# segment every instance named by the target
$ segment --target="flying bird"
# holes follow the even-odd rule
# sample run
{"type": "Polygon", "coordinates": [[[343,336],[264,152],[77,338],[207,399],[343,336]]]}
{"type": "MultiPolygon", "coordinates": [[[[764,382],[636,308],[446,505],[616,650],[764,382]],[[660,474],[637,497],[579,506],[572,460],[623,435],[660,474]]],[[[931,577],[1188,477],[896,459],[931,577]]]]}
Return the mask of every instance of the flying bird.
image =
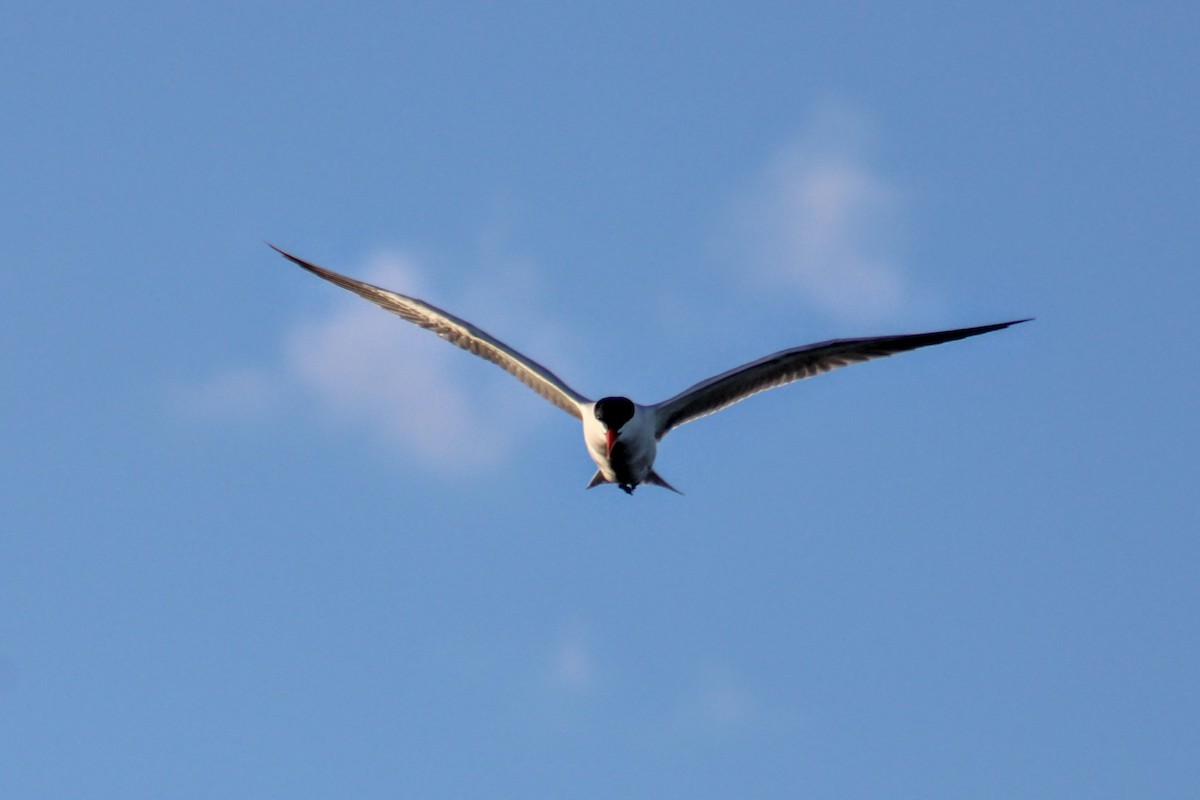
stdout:
{"type": "Polygon", "coordinates": [[[573,389],[548,369],[470,323],[424,301],[344,276],[306,261],[270,244],[284,257],[308,271],[367,300],[504,369],[555,406],[581,420],[583,436],[589,455],[599,468],[586,488],[608,483],[615,484],[628,494],[644,482],[680,493],[653,469],[659,441],[674,428],[722,409],[759,392],[855,363],[1003,329],[1030,320],[1022,319],[974,327],[914,334],[828,340],[780,351],[702,381],[668,399],[653,405],[642,405],[622,396],[607,396],[593,401],[573,389]]]}

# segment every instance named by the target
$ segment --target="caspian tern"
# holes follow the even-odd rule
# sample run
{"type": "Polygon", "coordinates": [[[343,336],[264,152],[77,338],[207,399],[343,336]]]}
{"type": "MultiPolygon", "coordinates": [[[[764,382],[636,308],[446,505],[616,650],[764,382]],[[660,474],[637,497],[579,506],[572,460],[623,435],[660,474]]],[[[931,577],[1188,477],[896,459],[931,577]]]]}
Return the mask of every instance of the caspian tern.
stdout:
{"type": "Polygon", "coordinates": [[[709,378],[660,403],[644,406],[622,396],[609,396],[593,401],[578,393],[549,370],[470,323],[429,303],[344,276],[306,261],[270,244],[284,257],[317,276],[350,291],[472,353],[501,367],[554,405],[581,420],[585,444],[598,469],[586,488],[612,482],[630,495],[639,484],[652,484],[680,493],[653,470],[658,441],[674,428],[732,405],[756,393],[845,366],[902,352],[995,331],[1030,320],[1024,319],[974,327],[914,334],[831,340],[783,350],[709,378]]]}

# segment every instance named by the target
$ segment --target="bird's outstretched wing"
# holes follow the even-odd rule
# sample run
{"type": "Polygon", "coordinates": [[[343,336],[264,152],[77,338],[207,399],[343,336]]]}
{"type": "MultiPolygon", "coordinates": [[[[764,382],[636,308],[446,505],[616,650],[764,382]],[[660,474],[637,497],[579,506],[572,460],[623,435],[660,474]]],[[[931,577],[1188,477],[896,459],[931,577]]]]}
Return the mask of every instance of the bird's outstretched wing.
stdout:
{"type": "Polygon", "coordinates": [[[591,401],[575,391],[549,370],[468,322],[426,302],[350,278],[306,261],[268,243],[276,251],[294,263],[320,277],[374,303],[406,320],[435,333],[447,341],[501,367],[544,398],[577,418],[581,417],[580,406],[591,401]]]}
{"type": "Polygon", "coordinates": [[[1024,319],[975,327],[915,334],[831,340],[781,351],[700,382],[677,395],[654,406],[657,418],[657,433],[658,439],[676,427],[729,406],[759,392],[841,367],[906,351],[995,331],[1030,320],[1024,319]]]}

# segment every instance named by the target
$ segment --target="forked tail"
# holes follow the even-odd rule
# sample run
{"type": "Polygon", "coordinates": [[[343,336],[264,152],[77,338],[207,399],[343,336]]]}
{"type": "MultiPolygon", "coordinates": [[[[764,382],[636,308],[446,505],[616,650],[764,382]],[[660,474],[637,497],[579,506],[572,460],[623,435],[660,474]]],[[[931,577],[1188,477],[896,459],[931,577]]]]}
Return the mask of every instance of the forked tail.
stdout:
{"type": "MultiPolygon", "coordinates": [[[[669,490],[678,494],[683,495],[684,494],[671,485],[655,472],[651,470],[644,482],[644,483],[658,486],[669,490]]],[[[590,489],[609,482],[600,471],[597,471],[589,483],[586,488],[590,489]]],[[[632,493],[632,489],[626,489],[627,493],[632,493]]]]}

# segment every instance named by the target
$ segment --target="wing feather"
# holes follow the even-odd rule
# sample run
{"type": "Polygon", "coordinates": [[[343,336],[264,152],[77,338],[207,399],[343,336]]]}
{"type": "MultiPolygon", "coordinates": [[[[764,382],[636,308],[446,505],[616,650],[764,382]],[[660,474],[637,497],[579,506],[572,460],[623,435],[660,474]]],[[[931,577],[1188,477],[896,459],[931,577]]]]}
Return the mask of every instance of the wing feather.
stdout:
{"type": "Polygon", "coordinates": [[[781,351],[700,382],[673,397],[654,406],[658,418],[657,435],[659,439],[675,427],[715,412],[760,392],[842,367],[911,350],[995,331],[1030,320],[1024,319],[982,326],[914,334],[831,340],[781,351]]]}
{"type": "Polygon", "coordinates": [[[317,276],[360,296],[420,327],[433,332],[450,343],[501,367],[548,401],[577,418],[581,417],[580,405],[590,402],[550,371],[477,327],[429,303],[350,278],[306,261],[268,243],[272,248],[289,260],[317,276]]]}

